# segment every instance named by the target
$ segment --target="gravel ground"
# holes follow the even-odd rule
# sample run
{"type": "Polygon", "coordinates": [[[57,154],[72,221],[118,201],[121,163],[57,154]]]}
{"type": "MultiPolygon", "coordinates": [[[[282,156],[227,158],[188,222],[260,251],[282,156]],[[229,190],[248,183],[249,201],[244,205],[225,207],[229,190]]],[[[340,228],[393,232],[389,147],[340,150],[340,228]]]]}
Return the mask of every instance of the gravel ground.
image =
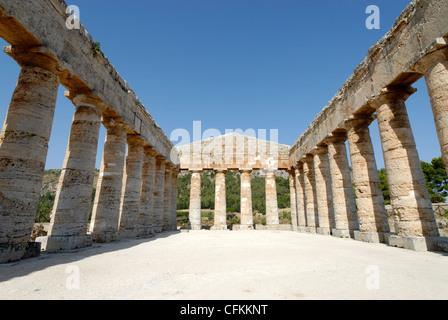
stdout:
{"type": "Polygon", "coordinates": [[[189,232],[167,232],[148,239],[128,240],[110,244],[96,245],[76,252],[52,254],[42,254],[40,257],[0,266],[0,299],[115,299],[208,300],[276,300],[312,299],[448,299],[448,254],[429,252],[417,252],[391,247],[381,244],[372,244],[320,235],[281,231],[193,231],[189,232]]]}

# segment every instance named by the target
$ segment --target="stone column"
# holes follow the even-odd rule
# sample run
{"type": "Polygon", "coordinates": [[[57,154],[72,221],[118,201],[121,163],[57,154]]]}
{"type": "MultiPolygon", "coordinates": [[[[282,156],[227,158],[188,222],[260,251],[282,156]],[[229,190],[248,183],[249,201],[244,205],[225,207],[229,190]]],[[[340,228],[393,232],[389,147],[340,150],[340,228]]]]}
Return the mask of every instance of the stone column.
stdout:
{"type": "Polygon", "coordinates": [[[153,233],[158,233],[162,232],[163,221],[164,201],[165,170],[165,166],[166,160],[161,156],[159,154],[156,158],[155,178],[154,201],[155,219],[155,223],[153,227],[153,233]]]}
{"type": "Polygon", "coordinates": [[[251,180],[251,175],[252,169],[240,169],[241,177],[241,222],[240,226],[241,230],[253,230],[253,218],[252,203],[251,180]]]}
{"type": "Polygon", "coordinates": [[[299,161],[296,166],[295,172],[295,176],[297,201],[297,212],[298,228],[297,226],[299,232],[306,232],[306,200],[304,190],[304,184],[305,184],[304,180],[303,163],[299,161]]]}
{"type": "Polygon", "coordinates": [[[189,216],[190,224],[190,230],[201,230],[201,176],[202,170],[191,170],[192,175],[191,175],[190,198],[189,216]]]}
{"type": "Polygon", "coordinates": [[[1,206],[0,223],[0,264],[21,259],[28,245],[33,228],[37,205],[39,199],[51,131],[59,84],[59,77],[56,71],[36,66],[24,66],[20,73],[16,88],[13,94],[0,136],[0,202],[1,206]]]}
{"type": "Polygon", "coordinates": [[[327,146],[320,146],[313,149],[314,161],[315,180],[316,190],[316,200],[319,224],[316,230],[318,234],[331,235],[331,220],[333,215],[331,181],[327,146]]]}
{"type": "Polygon", "coordinates": [[[215,181],[215,204],[214,223],[213,230],[227,230],[227,223],[226,190],[226,171],[221,169],[215,169],[216,176],[215,181]]]}
{"type": "Polygon", "coordinates": [[[412,88],[402,89],[389,88],[384,90],[382,94],[377,98],[372,106],[376,107],[378,123],[392,206],[394,214],[396,235],[390,236],[389,245],[397,246],[415,250],[433,250],[433,238],[439,236],[439,234],[430,199],[407,113],[405,100],[416,90],[412,88]]]}
{"type": "Polygon", "coordinates": [[[127,135],[125,125],[116,119],[103,117],[103,123],[107,130],[103,153],[101,168],[98,179],[90,227],[90,231],[94,242],[109,242],[116,241],[118,232],[123,177],[126,149],[126,139],[127,135]]]}
{"type": "Polygon", "coordinates": [[[277,195],[276,178],[273,170],[266,170],[265,173],[265,182],[266,188],[265,186],[266,202],[266,224],[268,230],[278,230],[279,226],[278,204],[277,195]]]}
{"type": "Polygon", "coordinates": [[[290,169],[289,171],[288,169],[289,176],[290,196],[291,217],[291,222],[293,230],[293,231],[297,231],[298,230],[297,209],[297,195],[295,177],[295,171],[294,169],[290,169]]]}
{"type": "Polygon", "coordinates": [[[49,229],[48,236],[35,240],[42,242],[42,248],[48,251],[63,250],[70,250],[85,247],[93,244],[91,235],[87,234],[91,203],[94,175],[99,133],[101,122],[101,115],[97,108],[84,96],[77,96],[73,101],[76,105],[65,158],[54,203],[53,214],[49,229]]]}
{"type": "Polygon", "coordinates": [[[318,219],[316,201],[315,181],[314,170],[313,156],[308,154],[303,161],[304,183],[305,181],[304,188],[306,203],[305,209],[306,211],[306,231],[312,233],[316,233],[316,228],[318,224],[318,219]]]}
{"type": "Polygon", "coordinates": [[[436,51],[424,57],[420,62],[418,67],[419,71],[424,74],[434,117],[436,129],[441,149],[441,151],[448,173],[448,89],[448,49],[444,48],[436,51]]]}
{"type": "Polygon", "coordinates": [[[163,231],[171,231],[171,204],[172,196],[171,198],[172,183],[171,178],[172,180],[172,167],[168,162],[165,166],[164,189],[164,209],[162,217],[163,219],[163,231]]]}
{"type": "Polygon", "coordinates": [[[332,184],[333,208],[334,211],[335,227],[332,231],[332,235],[338,237],[354,237],[354,231],[359,229],[359,225],[357,216],[352,183],[345,142],[346,138],[346,133],[336,133],[326,141],[329,155],[330,168],[332,184]]]}
{"type": "Polygon", "coordinates": [[[177,207],[178,187],[178,180],[179,170],[175,167],[172,171],[172,177],[171,182],[172,180],[171,201],[171,230],[176,232],[177,228],[177,207]]]}
{"type": "Polygon", "coordinates": [[[143,162],[144,146],[144,140],[138,135],[127,135],[127,141],[128,145],[126,158],[125,171],[123,182],[123,187],[119,228],[119,236],[121,239],[132,238],[136,238],[138,235],[138,226],[140,210],[143,162]]]}
{"type": "Polygon", "coordinates": [[[138,236],[144,236],[151,235],[153,230],[154,218],[154,197],[155,175],[155,171],[156,161],[154,157],[154,153],[152,147],[146,146],[144,149],[142,172],[141,195],[140,200],[140,213],[138,219],[138,236]]]}
{"type": "Polygon", "coordinates": [[[355,232],[355,239],[357,240],[376,243],[381,242],[388,242],[389,232],[389,227],[387,214],[385,208],[383,196],[379,188],[380,182],[377,166],[376,165],[374,151],[369,131],[369,125],[373,119],[372,117],[359,117],[348,122],[348,141],[352,170],[352,176],[356,197],[357,212],[359,221],[359,231],[355,232]]]}

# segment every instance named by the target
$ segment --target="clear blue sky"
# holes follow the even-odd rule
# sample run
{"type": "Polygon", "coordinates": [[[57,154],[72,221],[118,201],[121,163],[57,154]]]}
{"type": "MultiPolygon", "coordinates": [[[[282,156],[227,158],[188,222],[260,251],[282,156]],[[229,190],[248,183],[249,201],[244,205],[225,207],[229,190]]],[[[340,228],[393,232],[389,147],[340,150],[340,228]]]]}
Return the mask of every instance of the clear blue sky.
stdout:
{"type": "MultiPolygon", "coordinates": [[[[180,128],[192,131],[193,121],[202,121],[202,130],[214,128],[224,133],[225,129],[279,129],[279,143],[292,145],[353,72],[354,68],[365,58],[368,49],[383,36],[410,1],[406,0],[202,0],[67,0],[68,5],[77,5],[80,9],[81,21],[122,76],[130,85],[169,138],[173,130],[180,128]],[[381,30],[368,30],[364,24],[368,16],[365,12],[368,5],[377,5],[381,10],[381,30]]],[[[427,161],[440,155],[429,99],[423,79],[414,85],[420,90],[408,100],[407,106],[421,159],[427,161]]],[[[63,95],[64,90],[61,86],[46,168],[61,168],[65,152],[74,107],[63,95]]],[[[0,54],[1,75],[0,82],[0,121],[3,122],[19,72],[17,64],[5,54],[0,54]]],[[[379,168],[384,167],[377,126],[376,121],[370,126],[379,168]]],[[[102,127],[97,160],[97,169],[100,164],[105,131],[102,127]]],[[[0,39],[0,45],[8,44],[0,39]]]]}

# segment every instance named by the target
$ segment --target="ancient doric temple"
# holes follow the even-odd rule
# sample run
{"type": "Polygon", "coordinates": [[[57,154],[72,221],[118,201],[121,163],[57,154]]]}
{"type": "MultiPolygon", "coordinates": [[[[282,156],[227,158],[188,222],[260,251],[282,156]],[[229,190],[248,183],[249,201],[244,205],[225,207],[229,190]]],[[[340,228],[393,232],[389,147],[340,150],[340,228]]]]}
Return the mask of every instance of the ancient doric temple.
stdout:
{"type": "Polygon", "coordinates": [[[322,110],[291,147],[245,135],[229,134],[175,147],[113,65],[98,49],[96,43],[82,25],[77,29],[67,28],[67,4],[61,0],[0,0],[0,37],[10,44],[3,51],[20,65],[21,70],[2,129],[0,139],[0,263],[20,260],[35,246],[48,251],[66,251],[89,246],[94,242],[108,242],[139,237],[176,229],[177,178],[181,171],[191,171],[190,214],[191,230],[200,229],[200,173],[212,169],[216,174],[215,230],[226,229],[226,202],[224,173],[228,170],[238,170],[241,175],[241,230],[253,229],[250,172],[256,170],[264,171],[266,181],[266,220],[269,228],[276,229],[279,224],[275,172],[282,169],[290,174],[292,231],[352,238],[359,241],[383,243],[412,250],[448,250],[448,241],[440,236],[406,109],[406,100],[416,91],[411,85],[425,77],[443,158],[448,165],[448,3],[444,0],[415,0],[410,3],[384,37],[368,51],[367,55],[329,103],[322,110]],[[48,235],[30,243],[43,177],[59,84],[67,89],[66,96],[75,107],[71,129],[48,235]],[[382,195],[379,189],[379,177],[368,126],[377,119],[394,217],[394,233],[390,228],[382,195]],[[101,123],[107,130],[92,216],[89,222],[90,206],[99,132],[101,123]]]}

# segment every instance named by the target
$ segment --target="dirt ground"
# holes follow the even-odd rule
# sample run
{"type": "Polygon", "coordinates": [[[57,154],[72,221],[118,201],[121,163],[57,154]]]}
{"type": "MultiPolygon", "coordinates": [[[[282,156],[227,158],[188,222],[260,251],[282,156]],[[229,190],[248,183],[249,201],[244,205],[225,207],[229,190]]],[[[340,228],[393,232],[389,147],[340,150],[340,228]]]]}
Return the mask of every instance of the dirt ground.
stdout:
{"type": "Polygon", "coordinates": [[[448,299],[448,254],[432,252],[417,252],[391,247],[381,244],[370,244],[348,239],[286,231],[204,231],[168,232],[147,239],[129,240],[95,246],[70,253],[44,254],[39,257],[0,266],[0,299],[105,299],[220,300],[224,299],[277,300],[318,299],[448,299]]]}

